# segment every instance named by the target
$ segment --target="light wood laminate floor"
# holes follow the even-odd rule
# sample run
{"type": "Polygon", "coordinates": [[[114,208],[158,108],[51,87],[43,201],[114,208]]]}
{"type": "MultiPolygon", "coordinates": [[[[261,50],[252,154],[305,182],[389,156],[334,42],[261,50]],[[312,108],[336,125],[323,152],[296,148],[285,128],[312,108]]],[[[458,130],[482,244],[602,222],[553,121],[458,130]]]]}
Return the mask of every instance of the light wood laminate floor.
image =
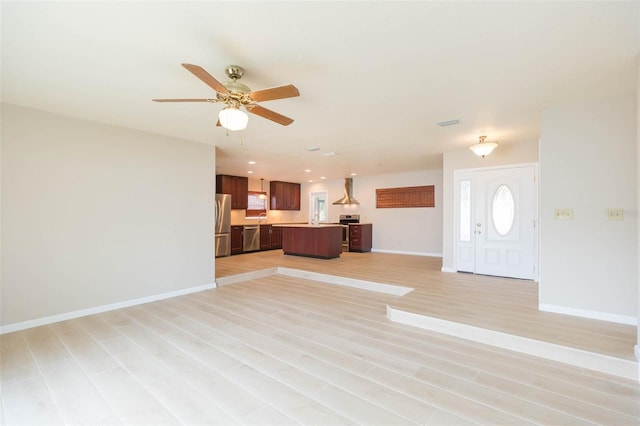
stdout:
{"type": "MultiPolygon", "coordinates": [[[[391,322],[386,317],[386,306],[403,300],[399,297],[279,275],[274,275],[201,292],[0,336],[2,424],[243,424],[384,425],[407,424],[581,424],[640,425],[640,386],[634,382],[526,355],[391,322]]],[[[416,264],[412,256],[344,255],[334,262],[281,256],[282,266],[316,265],[324,273],[342,271],[346,276],[392,283],[408,279],[418,283],[426,258],[416,264]],[[362,266],[362,275],[352,271],[356,264],[362,266]],[[376,271],[373,264],[387,263],[376,271]]],[[[217,276],[273,267],[278,251],[237,256],[216,261],[217,276]]]]}
{"type": "Polygon", "coordinates": [[[341,254],[340,258],[327,260],[283,255],[279,249],[217,259],[216,278],[277,266],[289,267],[327,274],[411,287],[416,289],[405,296],[396,298],[389,302],[390,307],[442,319],[583,350],[635,361],[636,327],[627,325],[538,311],[538,283],[531,281],[469,274],[441,272],[441,258],[381,253],[362,253],[346,252],[341,254]]]}

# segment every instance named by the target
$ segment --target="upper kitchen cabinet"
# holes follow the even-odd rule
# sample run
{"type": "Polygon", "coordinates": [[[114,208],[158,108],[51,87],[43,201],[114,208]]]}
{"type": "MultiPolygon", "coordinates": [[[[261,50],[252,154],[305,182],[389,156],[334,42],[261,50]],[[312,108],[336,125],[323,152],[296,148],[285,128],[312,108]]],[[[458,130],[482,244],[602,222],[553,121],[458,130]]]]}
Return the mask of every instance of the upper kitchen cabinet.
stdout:
{"type": "Polygon", "coordinates": [[[248,178],[244,177],[225,175],[216,175],[216,193],[227,194],[231,194],[231,209],[247,209],[248,205],[248,178]]]}
{"type": "Polygon", "coordinates": [[[278,181],[270,181],[270,195],[271,199],[270,210],[300,210],[300,198],[301,185],[297,183],[293,183],[278,181]]]}

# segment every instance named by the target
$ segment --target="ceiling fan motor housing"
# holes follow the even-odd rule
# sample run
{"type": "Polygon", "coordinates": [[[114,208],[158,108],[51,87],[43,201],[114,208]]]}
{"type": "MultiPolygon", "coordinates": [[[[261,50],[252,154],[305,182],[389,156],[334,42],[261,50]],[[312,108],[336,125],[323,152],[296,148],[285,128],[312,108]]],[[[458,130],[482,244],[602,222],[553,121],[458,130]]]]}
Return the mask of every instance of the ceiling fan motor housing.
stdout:
{"type": "Polygon", "coordinates": [[[235,65],[230,65],[225,68],[225,73],[231,80],[223,83],[222,83],[230,92],[234,92],[239,93],[246,94],[251,92],[251,89],[247,86],[237,81],[239,79],[244,75],[244,70],[242,67],[235,65]]]}
{"type": "Polygon", "coordinates": [[[242,67],[235,65],[230,65],[225,68],[225,72],[230,79],[235,80],[240,79],[244,74],[244,70],[242,67]]]}
{"type": "Polygon", "coordinates": [[[224,82],[222,83],[230,92],[234,92],[238,93],[247,94],[251,92],[251,89],[247,86],[235,80],[231,80],[231,81],[224,82]]]}

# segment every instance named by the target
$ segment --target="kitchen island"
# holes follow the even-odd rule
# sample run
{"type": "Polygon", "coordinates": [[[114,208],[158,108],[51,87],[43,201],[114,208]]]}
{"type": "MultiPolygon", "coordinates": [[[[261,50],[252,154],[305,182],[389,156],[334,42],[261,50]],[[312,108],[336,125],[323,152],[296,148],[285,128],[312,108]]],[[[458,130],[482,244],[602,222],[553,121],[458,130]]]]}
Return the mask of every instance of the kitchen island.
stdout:
{"type": "Polygon", "coordinates": [[[328,259],[339,257],[342,250],[342,226],[338,225],[320,225],[298,224],[284,224],[280,225],[272,225],[282,228],[282,248],[285,255],[293,255],[313,257],[328,259]]]}

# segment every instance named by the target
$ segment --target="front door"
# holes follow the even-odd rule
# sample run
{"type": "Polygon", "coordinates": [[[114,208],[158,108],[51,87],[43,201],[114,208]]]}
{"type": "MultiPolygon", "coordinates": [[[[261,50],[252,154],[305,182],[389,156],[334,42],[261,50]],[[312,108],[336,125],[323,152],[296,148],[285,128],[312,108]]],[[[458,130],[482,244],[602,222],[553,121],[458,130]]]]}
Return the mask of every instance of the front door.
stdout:
{"type": "Polygon", "coordinates": [[[536,279],[536,244],[537,240],[536,219],[537,215],[535,173],[534,165],[519,167],[458,172],[456,181],[457,191],[456,209],[457,231],[457,259],[456,270],[488,275],[528,279],[536,279]]]}

